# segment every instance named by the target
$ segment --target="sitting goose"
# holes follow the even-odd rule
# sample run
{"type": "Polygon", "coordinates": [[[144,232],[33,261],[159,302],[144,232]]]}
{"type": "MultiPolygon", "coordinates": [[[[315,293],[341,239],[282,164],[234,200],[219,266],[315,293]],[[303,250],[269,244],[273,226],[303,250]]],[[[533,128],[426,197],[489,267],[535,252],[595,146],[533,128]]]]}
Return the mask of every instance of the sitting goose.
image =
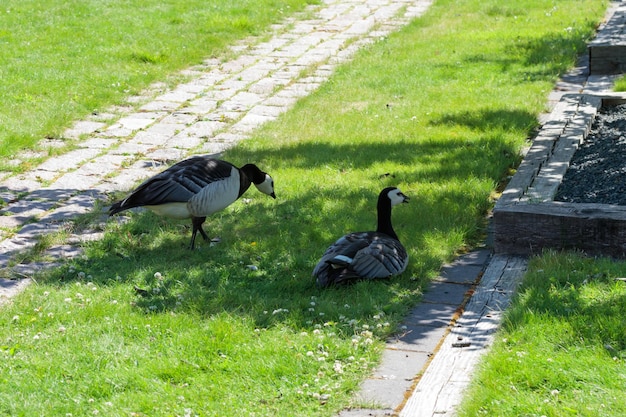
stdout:
{"type": "Polygon", "coordinates": [[[344,235],[328,248],[313,271],[313,275],[320,287],[325,287],[335,284],[349,283],[361,279],[385,278],[402,273],[406,269],[408,262],[408,255],[393,229],[391,221],[391,207],[403,203],[408,203],[409,198],[396,187],[387,187],[380,192],[377,205],[378,225],[376,231],[355,232],[344,235]]]}
{"type": "Polygon", "coordinates": [[[208,237],[202,227],[207,216],[225,208],[238,199],[249,187],[253,183],[258,190],[275,198],[273,178],[253,164],[247,164],[239,168],[228,162],[205,156],[195,156],[178,163],[142,183],[123,200],[115,203],[109,208],[109,216],[131,208],[143,206],[160,215],[177,219],[191,218],[193,227],[190,249],[194,248],[196,235],[198,231],[206,241],[208,237]]]}

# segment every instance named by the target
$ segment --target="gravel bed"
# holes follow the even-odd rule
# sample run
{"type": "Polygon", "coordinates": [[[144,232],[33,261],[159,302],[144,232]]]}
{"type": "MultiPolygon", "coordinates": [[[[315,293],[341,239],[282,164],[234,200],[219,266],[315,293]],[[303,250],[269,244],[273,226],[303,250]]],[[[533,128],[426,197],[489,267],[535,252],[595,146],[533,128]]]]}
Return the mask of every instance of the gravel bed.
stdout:
{"type": "Polygon", "coordinates": [[[579,203],[592,203],[626,205],[626,104],[612,106],[607,106],[600,109],[592,125],[590,132],[585,141],[575,153],[557,191],[555,201],[579,203]]]}

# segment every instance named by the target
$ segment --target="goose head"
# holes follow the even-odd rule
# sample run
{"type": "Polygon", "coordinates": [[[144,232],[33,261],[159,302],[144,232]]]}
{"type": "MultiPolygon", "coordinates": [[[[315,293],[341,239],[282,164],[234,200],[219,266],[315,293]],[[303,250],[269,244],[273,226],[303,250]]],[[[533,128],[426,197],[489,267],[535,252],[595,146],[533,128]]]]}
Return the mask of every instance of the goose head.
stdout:
{"type": "Polygon", "coordinates": [[[245,164],[240,170],[246,175],[259,191],[270,196],[275,199],[276,197],[274,189],[274,182],[271,176],[265,172],[260,169],[254,164],[245,164]]]}
{"type": "Polygon", "coordinates": [[[398,188],[394,187],[389,187],[384,190],[381,194],[386,196],[390,201],[392,207],[404,203],[408,203],[410,198],[401,192],[398,188]]]}
{"type": "Polygon", "coordinates": [[[275,199],[276,197],[274,189],[274,182],[272,178],[269,174],[265,173],[264,179],[263,181],[259,183],[253,182],[256,188],[261,192],[270,196],[275,199]]]}

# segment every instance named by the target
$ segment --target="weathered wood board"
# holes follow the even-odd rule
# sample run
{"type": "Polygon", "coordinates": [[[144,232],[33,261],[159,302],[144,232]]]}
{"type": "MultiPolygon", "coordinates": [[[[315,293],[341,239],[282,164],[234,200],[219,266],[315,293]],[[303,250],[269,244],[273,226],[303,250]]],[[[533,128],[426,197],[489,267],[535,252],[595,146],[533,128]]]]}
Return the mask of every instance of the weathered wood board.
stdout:
{"type": "Polygon", "coordinates": [[[588,44],[589,64],[590,74],[618,74],[626,72],[626,4],[621,1],[619,2],[614,2],[613,6],[609,8],[609,12],[606,21],[598,31],[598,34],[594,40],[588,44]]]}

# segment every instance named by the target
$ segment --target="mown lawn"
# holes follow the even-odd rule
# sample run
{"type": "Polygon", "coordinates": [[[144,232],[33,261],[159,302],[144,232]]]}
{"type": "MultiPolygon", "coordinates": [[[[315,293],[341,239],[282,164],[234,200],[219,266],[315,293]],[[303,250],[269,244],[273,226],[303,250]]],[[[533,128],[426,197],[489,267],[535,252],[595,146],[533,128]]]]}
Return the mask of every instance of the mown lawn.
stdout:
{"type": "Polygon", "coordinates": [[[107,221],[103,240],[85,244],[85,256],[37,278],[37,283],[3,309],[4,320],[0,325],[0,413],[11,415],[145,415],[330,416],[351,403],[353,391],[378,361],[385,338],[393,332],[410,307],[419,301],[423,287],[438,271],[442,263],[483,240],[486,215],[500,187],[520,161],[519,152],[537,126],[537,115],[543,110],[556,78],[574,64],[607,6],[600,0],[524,0],[508,5],[496,0],[436,0],[424,17],[360,52],[352,63],[340,67],[330,81],[288,113],[223,155],[234,163],[256,162],[276,179],[277,201],[251,190],[243,200],[207,220],[207,231],[222,238],[219,245],[188,251],[189,223],[161,219],[147,212],[129,213],[126,222],[107,221]],[[411,258],[407,271],[397,279],[319,290],[310,275],[315,262],[334,239],[347,231],[373,228],[375,195],[386,185],[398,185],[412,200],[393,211],[394,225],[411,258]]]}

